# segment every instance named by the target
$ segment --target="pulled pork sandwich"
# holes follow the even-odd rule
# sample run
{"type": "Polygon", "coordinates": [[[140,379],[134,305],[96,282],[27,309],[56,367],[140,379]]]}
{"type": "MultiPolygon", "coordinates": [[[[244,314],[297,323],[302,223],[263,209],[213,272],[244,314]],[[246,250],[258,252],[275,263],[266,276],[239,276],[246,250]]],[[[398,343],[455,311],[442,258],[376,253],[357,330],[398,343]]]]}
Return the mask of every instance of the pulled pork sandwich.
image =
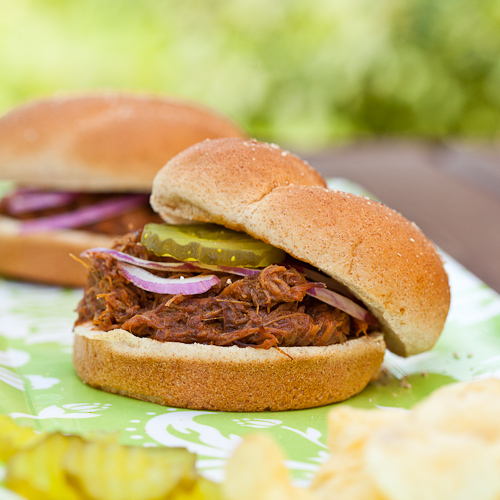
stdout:
{"type": "Polygon", "coordinates": [[[70,258],[70,253],[77,255],[90,246],[110,246],[117,236],[142,227],[149,221],[162,221],[149,207],[149,197],[153,179],[158,170],[171,158],[188,147],[207,138],[244,137],[242,130],[227,118],[211,110],[190,102],[150,95],[115,93],[92,93],[64,98],[51,98],[34,101],[11,111],[0,119],[0,180],[12,181],[12,189],[0,202],[0,275],[21,279],[68,286],[85,286],[86,274],[81,266],[70,258]]]}
{"type": "Polygon", "coordinates": [[[150,203],[167,224],[147,224],[143,230],[121,237],[111,249],[90,248],[82,255],[88,259],[89,276],[75,326],[74,363],[77,374],[92,387],[168,406],[225,411],[276,411],[314,407],[340,401],[360,392],[379,370],[386,347],[405,357],[432,348],[443,328],[450,300],[447,276],[437,250],[418,228],[396,212],[367,198],[328,189],[319,174],[297,157],[275,146],[244,139],[219,139],[196,144],[169,161],[155,179],[150,203]]]}

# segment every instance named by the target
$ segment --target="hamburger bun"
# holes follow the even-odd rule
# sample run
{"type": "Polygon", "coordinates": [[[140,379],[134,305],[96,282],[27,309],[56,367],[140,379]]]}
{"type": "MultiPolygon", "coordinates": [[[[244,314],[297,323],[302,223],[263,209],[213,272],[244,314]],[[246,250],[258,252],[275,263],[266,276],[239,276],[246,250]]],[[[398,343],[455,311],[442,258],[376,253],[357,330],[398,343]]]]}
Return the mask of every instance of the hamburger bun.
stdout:
{"type": "MultiPolygon", "coordinates": [[[[0,180],[13,181],[17,187],[33,187],[45,189],[97,193],[150,193],[153,180],[158,170],[171,158],[189,146],[209,138],[232,137],[244,137],[244,132],[232,121],[216,112],[194,103],[173,98],[129,93],[96,92],[87,94],[37,100],[15,109],[0,118],[0,180]]],[[[77,255],[85,249],[96,245],[109,247],[116,236],[83,229],[67,229],[21,234],[19,220],[0,213],[0,275],[12,278],[65,286],[85,286],[86,270],[70,258],[69,253],[77,255]]]]}
{"type": "Polygon", "coordinates": [[[71,255],[77,256],[82,252],[92,246],[109,247],[113,244],[114,238],[106,235],[76,230],[60,230],[49,233],[45,232],[41,233],[21,234],[19,222],[6,217],[0,217],[0,275],[33,282],[63,285],[69,287],[84,287],[87,277],[87,270],[79,263],[72,259],[71,255]]]}
{"type": "MultiPolygon", "coordinates": [[[[168,223],[178,223],[194,221],[212,222],[224,225],[227,217],[234,221],[245,211],[278,187],[293,185],[301,185],[326,187],[326,183],[322,176],[302,159],[272,144],[238,138],[225,138],[216,140],[205,141],[187,149],[175,157],[158,172],[153,185],[151,204],[154,210],[168,223]]],[[[228,227],[245,231],[244,227],[233,224],[228,227]]]]}
{"type": "Polygon", "coordinates": [[[167,222],[196,220],[220,224],[232,229],[243,231],[258,239],[284,250],[294,258],[312,265],[333,278],[363,303],[381,323],[389,349],[402,356],[412,355],[432,348],[443,329],[450,303],[448,278],[437,250],[416,225],[383,204],[364,197],[327,189],[303,172],[293,176],[279,163],[261,163],[255,176],[248,171],[241,172],[243,163],[233,150],[253,151],[245,156],[249,166],[257,152],[276,152],[276,159],[284,159],[280,152],[271,146],[242,139],[221,139],[195,145],[174,158],[156,175],[151,197],[151,205],[167,222]],[[275,168],[280,172],[266,178],[266,170],[275,168]],[[198,167],[200,158],[203,168],[198,167]],[[222,160],[227,151],[227,160],[222,160]]]}
{"type": "Polygon", "coordinates": [[[107,391],[166,406],[206,410],[240,412],[295,410],[320,406],[344,400],[361,391],[378,370],[384,357],[385,345],[381,334],[372,334],[340,344],[323,347],[285,347],[280,350],[216,346],[173,342],[160,342],[146,338],[140,338],[120,328],[104,333],[88,323],[75,327],[73,363],[78,376],[91,386],[107,391]]]}
{"type": "Polygon", "coordinates": [[[58,190],[73,190],[95,192],[137,192],[150,193],[154,176],[167,161],[188,147],[203,140],[225,137],[245,137],[245,133],[234,122],[212,110],[191,102],[167,97],[129,93],[113,93],[109,92],[78,95],[37,100],[15,109],[0,118],[0,179],[15,181],[19,185],[35,186],[58,190]]]}
{"type": "Polygon", "coordinates": [[[355,339],[325,347],[287,347],[279,350],[165,343],[137,337],[120,329],[103,332],[88,323],[75,327],[74,364],[79,377],[94,387],[165,405],[227,411],[281,410],[307,408],[341,401],[360,392],[377,373],[383,359],[386,344],[395,353],[405,356],[431,349],[443,328],[450,300],[447,276],[435,247],[414,224],[382,204],[367,198],[327,189],[319,175],[300,159],[274,146],[240,139],[221,139],[197,144],[171,160],[156,176],[151,197],[151,205],[168,222],[206,221],[242,231],[284,250],[291,256],[321,270],[365,305],[379,321],[380,331],[355,339]]]}

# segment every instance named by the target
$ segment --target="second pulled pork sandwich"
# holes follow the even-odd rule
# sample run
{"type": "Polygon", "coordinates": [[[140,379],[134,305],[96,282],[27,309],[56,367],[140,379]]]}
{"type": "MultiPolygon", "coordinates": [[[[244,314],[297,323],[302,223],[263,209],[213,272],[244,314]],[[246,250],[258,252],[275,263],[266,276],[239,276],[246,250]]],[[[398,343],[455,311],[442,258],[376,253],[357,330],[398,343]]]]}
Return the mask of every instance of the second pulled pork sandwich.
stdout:
{"type": "Polygon", "coordinates": [[[244,137],[244,132],[233,122],[219,113],[193,102],[157,95],[115,92],[91,92],[35,100],[14,109],[0,118],[0,181],[7,180],[13,183],[11,192],[0,201],[0,276],[58,285],[84,286],[86,278],[84,268],[70,257],[70,253],[77,255],[90,246],[110,246],[116,237],[134,229],[142,228],[149,221],[160,220],[148,205],[154,176],[167,161],[188,147],[207,138],[244,137]]]}
{"type": "Polygon", "coordinates": [[[156,175],[150,203],[167,224],[152,224],[117,241],[112,250],[93,248],[82,254],[88,258],[89,278],[75,327],[74,364],[77,374],[88,384],[101,389],[168,406],[225,411],[274,411],[314,407],[344,400],[360,392],[377,373],[387,347],[403,357],[431,349],[443,329],[450,302],[447,276],[435,247],[416,226],[391,209],[367,198],[327,189],[321,176],[303,161],[276,146],[242,139],[221,139],[199,143],[176,156],[156,175]]]}

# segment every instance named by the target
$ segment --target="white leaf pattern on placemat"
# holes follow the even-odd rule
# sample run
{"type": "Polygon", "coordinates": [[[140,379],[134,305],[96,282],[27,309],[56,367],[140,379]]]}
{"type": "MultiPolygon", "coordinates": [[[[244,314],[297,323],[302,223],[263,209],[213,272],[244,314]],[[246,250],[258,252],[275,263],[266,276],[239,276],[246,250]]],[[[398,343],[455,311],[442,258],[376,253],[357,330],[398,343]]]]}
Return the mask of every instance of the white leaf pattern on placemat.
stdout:
{"type": "Polygon", "coordinates": [[[178,411],[157,416],[151,419],[146,425],[145,432],[153,439],[166,446],[172,447],[177,446],[181,446],[186,448],[190,451],[207,457],[220,458],[227,458],[240,442],[242,438],[240,436],[232,435],[226,437],[218,430],[212,426],[201,424],[195,421],[195,418],[204,415],[210,415],[214,412],[192,411],[178,411]]]}
{"type": "Polygon", "coordinates": [[[37,390],[49,389],[55,385],[60,383],[59,379],[52,377],[48,377],[41,375],[34,374],[32,375],[24,375],[24,378],[26,378],[30,381],[32,389],[37,390]]]}
{"type": "Polygon", "coordinates": [[[21,413],[11,413],[10,418],[25,418],[41,420],[42,419],[70,419],[74,418],[76,419],[93,418],[101,415],[97,413],[89,412],[89,410],[95,410],[102,411],[107,409],[107,405],[102,405],[98,403],[92,404],[83,403],[79,404],[65,404],[62,408],[55,405],[52,405],[41,410],[38,415],[33,415],[21,413]],[[75,412],[66,413],[66,409],[79,411],[82,413],[73,413],[75,412]]]}
{"type": "Polygon", "coordinates": [[[5,383],[17,389],[21,390],[25,390],[23,379],[16,373],[4,367],[0,366],[0,381],[5,383]]]}
{"type": "Polygon", "coordinates": [[[18,368],[23,366],[30,361],[30,356],[27,352],[16,349],[9,348],[0,352],[0,381],[5,383],[19,390],[25,391],[25,386],[23,378],[19,374],[9,368],[18,368]]]}

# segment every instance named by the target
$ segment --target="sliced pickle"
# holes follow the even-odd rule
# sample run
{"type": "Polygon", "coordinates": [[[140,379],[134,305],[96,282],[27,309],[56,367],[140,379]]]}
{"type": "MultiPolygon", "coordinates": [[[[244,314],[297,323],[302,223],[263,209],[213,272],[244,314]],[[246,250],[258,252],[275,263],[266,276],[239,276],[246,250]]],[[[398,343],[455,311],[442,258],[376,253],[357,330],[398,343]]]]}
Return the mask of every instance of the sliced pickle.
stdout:
{"type": "Polygon", "coordinates": [[[47,437],[42,441],[33,446],[20,451],[11,457],[7,464],[5,483],[7,487],[23,496],[29,500],[79,500],[83,499],[68,481],[62,466],[66,452],[73,443],[83,441],[78,436],[66,436],[56,433],[47,437]]]}
{"type": "Polygon", "coordinates": [[[19,426],[9,417],[5,415],[0,415],[0,461],[4,462],[17,452],[24,448],[28,447],[44,438],[44,434],[35,432],[32,428],[28,427],[19,426]]]}
{"type": "Polygon", "coordinates": [[[196,479],[196,483],[192,487],[188,488],[184,485],[179,486],[172,494],[169,500],[222,500],[226,498],[223,494],[222,487],[221,485],[212,482],[200,476],[196,479]]]}
{"type": "Polygon", "coordinates": [[[245,233],[228,229],[218,225],[200,223],[189,225],[171,225],[150,223],[145,226],[142,235],[142,244],[156,255],[161,256],[169,256],[181,261],[198,261],[206,264],[242,267],[263,267],[283,261],[286,255],[284,251],[262,241],[256,239],[245,233]]]}
{"type": "Polygon", "coordinates": [[[132,447],[101,442],[74,442],[68,450],[64,462],[63,467],[71,483],[81,492],[83,497],[94,500],[153,500],[166,498],[178,488],[187,489],[194,487],[196,477],[195,466],[195,455],[182,448],[148,448],[132,447]]]}
{"type": "Polygon", "coordinates": [[[95,440],[90,441],[77,436],[71,436],[54,433],[45,435],[30,447],[19,450],[11,456],[6,465],[5,486],[30,500],[167,500],[221,500],[222,495],[220,486],[205,479],[197,474],[195,468],[196,456],[183,448],[144,448],[121,445],[115,442],[116,436],[112,435],[110,439],[97,435],[95,440]]]}

